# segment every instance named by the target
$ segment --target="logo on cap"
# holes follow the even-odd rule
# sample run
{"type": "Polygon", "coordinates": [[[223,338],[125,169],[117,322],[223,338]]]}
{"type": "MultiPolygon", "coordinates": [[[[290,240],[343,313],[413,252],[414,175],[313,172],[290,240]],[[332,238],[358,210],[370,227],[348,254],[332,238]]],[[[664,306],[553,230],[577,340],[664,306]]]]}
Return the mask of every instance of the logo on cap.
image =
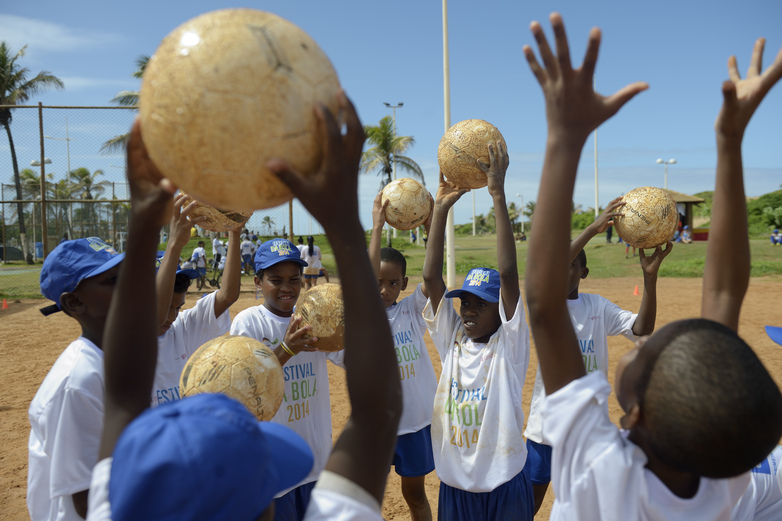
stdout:
{"type": "Polygon", "coordinates": [[[279,256],[286,256],[291,254],[292,250],[290,247],[290,242],[286,240],[284,241],[275,241],[271,244],[270,248],[270,252],[277,252],[279,256]]]}
{"type": "Polygon", "coordinates": [[[489,283],[490,272],[487,270],[477,269],[473,269],[468,275],[466,280],[468,286],[480,286],[484,283],[489,283]]]}

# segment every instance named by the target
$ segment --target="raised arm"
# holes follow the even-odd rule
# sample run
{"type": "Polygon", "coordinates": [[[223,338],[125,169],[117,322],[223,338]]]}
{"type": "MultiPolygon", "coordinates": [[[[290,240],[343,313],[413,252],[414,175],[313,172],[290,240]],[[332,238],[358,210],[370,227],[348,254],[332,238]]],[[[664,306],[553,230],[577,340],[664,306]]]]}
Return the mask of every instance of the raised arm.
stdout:
{"type": "Polygon", "coordinates": [[[220,316],[239,298],[241,286],[241,256],[239,235],[246,221],[229,232],[229,241],[224,272],[223,283],[217,292],[215,298],[215,306],[214,310],[216,318],[220,316]]]}
{"type": "Polygon", "coordinates": [[[487,175],[489,193],[492,197],[494,207],[497,237],[497,255],[498,269],[500,276],[502,302],[506,317],[509,321],[513,316],[520,296],[516,247],[506,203],[504,184],[506,172],[509,165],[509,158],[506,146],[498,143],[488,145],[490,162],[488,166],[478,163],[487,175]]]}
{"type": "Polygon", "coordinates": [[[570,262],[574,261],[581,251],[594,236],[605,231],[614,224],[613,218],[625,215],[620,211],[616,211],[622,206],[626,205],[621,196],[611,201],[604,211],[599,215],[595,221],[584,229],[576,238],[571,241],[570,250],[570,262]]]}
{"type": "Polygon", "coordinates": [[[746,204],[744,188],[741,146],[745,129],[758,106],[766,94],[782,75],[782,48],[778,53],[774,63],[761,74],[765,39],[761,38],[756,41],[746,79],[740,79],[735,55],[728,59],[729,81],[723,82],[722,89],[724,101],[715,124],[717,144],[717,165],[711,224],[704,273],[702,305],[702,316],[737,330],[740,308],[748,286],[750,271],[750,256],[746,204]]]}
{"type": "Polygon", "coordinates": [[[319,170],[308,179],[293,171],[285,162],[274,160],[267,165],[286,183],[309,211],[321,224],[332,245],[342,284],[345,315],[345,354],[346,376],[351,405],[351,413],[326,465],[326,470],[339,474],[362,487],[381,503],[396,441],[396,431],[401,411],[401,390],[388,320],[377,290],[377,281],[366,251],[365,235],[359,220],[357,193],[358,167],[364,140],[364,131],[352,104],[342,92],[338,101],[348,130],[344,136],[340,132],[340,126],[328,109],[319,106],[317,114],[324,143],[324,158],[319,170]],[[366,342],[372,342],[374,349],[365,349],[366,342]]]}
{"type": "Polygon", "coordinates": [[[644,285],[642,301],[638,314],[632,329],[634,335],[639,336],[650,335],[654,330],[656,320],[657,298],[657,294],[656,290],[659,267],[664,258],[671,252],[673,245],[669,240],[664,250],[660,245],[656,248],[651,256],[647,256],[642,248],[639,251],[639,256],[644,278],[644,285]]]}
{"type": "Polygon", "coordinates": [[[177,268],[183,247],[187,244],[190,238],[190,230],[194,222],[200,222],[205,218],[201,217],[195,218],[191,221],[188,217],[193,208],[198,204],[195,200],[187,204],[188,196],[181,193],[174,198],[173,212],[170,223],[170,232],[164,256],[158,269],[155,282],[156,286],[157,312],[158,325],[162,325],[166,322],[170,307],[173,294],[177,268]]]}
{"type": "Polygon", "coordinates": [[[377,280],[380,276],[381,254],[382,234],[385,223],[385,211],[389,203],[389,199],[384,204],[382,201],[382,192],[379,192],[374,200],[372,212],[373,223],[368,252],[371,264],[377,280]]]}
{"type": "Polygon", "coordinates": [[[155,265],[158,233],[166,212],[170,210],[174,188],[159,172],[147,154],[141,135],[138,118],[131,131],[127,149],[127,174],[132,200],[126,255],[114,290],[115,294],[108,312],[103,342],[106,392],[104,428],[99,453],[99,460],[111,456],[115,445],[124,428],[148,407],[157,358],[157,337],[158,325],[155,306],[149,305],[155,301],[155,265]]]}
{"type": "Polygon", "coordinates": [[[441,170],[439,183],[431,218],[431,226],[428,232],[428,242],[423,271],[423,278],[431,302],[432,312],[436,313],[443,296],[447,290],[443,275],[443,255],[447,214],[450,209],[467,190],[458,190],[444,179],[444,174],[441,170]]]}
{"type": "Polygon", "coordinates": [[[546,105],[548,135],[542,176],[535,214],[538,221],[546,223],[547,233],[533,232],[530,241],[525,286],[532,330],[546,392],[550,394],[585,374],[584,364],[566,305],[568,270],[570,262],[570,212],[573,190],[580,153],[589,134],[604,121],[610,118],[633,96],[647,87],[642,83],[631,84],[608,98],[593,92],[592,81],[600,40],[600,30],[591,29],[585,59],[580,69],[572,69],[564,26],[559,14],[555,13],[550,17],[556,40],[556,56],[551,50],[540,25],[536,22],[531,23],[531,30],[537,42],[543,63],[541,68],[530,46],[524,46],[524,53],[532,71],[542,88],[546,105]]]}

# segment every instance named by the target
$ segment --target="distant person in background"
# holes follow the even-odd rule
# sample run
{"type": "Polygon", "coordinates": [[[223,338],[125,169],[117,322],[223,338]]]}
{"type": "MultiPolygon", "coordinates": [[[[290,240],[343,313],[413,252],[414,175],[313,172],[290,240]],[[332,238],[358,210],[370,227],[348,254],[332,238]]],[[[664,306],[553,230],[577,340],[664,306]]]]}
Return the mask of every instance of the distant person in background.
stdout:
{"type": "Polygon", "coordinates": [[[320,269],[322,268],[321,259],[321,251],[319,247],[314,244],[314,236],[308,236],[307,241],[308,245],[301,250],[301,259],[308,263],[307,264],[303,271],[304,283],[304,289],[305,291],[317,285],[317,280],[320,274],[320,269]]]}
{"type": "Polygon", "coordinates": [[[225,254],[225,246],[221,239],[216,235],[212,241],[212,251],[215,265],[219,265],[221,259],[225,254]]]}
{"type": "Polygon", "coordinates": [[[778,245],[782,244],[782,233],[781,235],[778,229],[774,229],[770,236],[771,244],[774,245],[778,245]]]}
{"type": "MultiPolygon", "coordinates": [[[[65,233],[62,238],[60,242],[61,243],[65,242],[69,240],[68,235],[69,234],[65,233]]],[[[772,241],[773,243],[773,238],[772,241]]]]}
{"type": "Polygon", "coordinates": [[[194,267],[199,273],[197,288],[199,290],[203,289],[206,283],[206,272],[207,262],[206,260],[205,241],[198,241],[198,247],[194,249],[191,258],[191,262],[193,263],[194,267]]]}
{"type": "Polygon", "coordinates": [[[626,258],[629,258],[629,251],[631,247],[632,247],[633,253],[633,257],[637,256],[636,255],[636,248],[635,246],[630,246],[628,243],[626,246],[626,258]]]}
{"type": "Polygon", "coordinates": [[[692,243],[692,234],[689,226],[685,225],[682,230],[682,232],[680,236],[680,242],[685,243],[683,244],[688,244],[692,243]]]}
{"type": "Polygon", "coordinates": [[[614,226],[611,226],[606,229],[606,242],[608,243],[612,243],[613,227],[614,226]]]}

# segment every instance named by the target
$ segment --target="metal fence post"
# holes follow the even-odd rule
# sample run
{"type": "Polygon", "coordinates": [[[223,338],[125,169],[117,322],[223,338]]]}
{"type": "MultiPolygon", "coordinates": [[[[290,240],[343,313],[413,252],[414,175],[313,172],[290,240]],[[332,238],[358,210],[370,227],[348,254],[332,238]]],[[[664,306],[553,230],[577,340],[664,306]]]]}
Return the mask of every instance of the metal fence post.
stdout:
{"type": "MultiPolygon", "coordinates": [[[[42,111],[42,102],[38,102],[39,121],[41,176],[40,174],[41,196],[41,204],[40,208],[41,212],[42,239],[43,253],[44,260],[48,254],[48,229],[47,222],[46,199],[45,155],[44,146],[43,120],[42,111]]],[[[33,211],[35,211],[35,206],[33,203],[33,211]]],[[[33,243],[33,249],[37,246],[33,243]]]]}

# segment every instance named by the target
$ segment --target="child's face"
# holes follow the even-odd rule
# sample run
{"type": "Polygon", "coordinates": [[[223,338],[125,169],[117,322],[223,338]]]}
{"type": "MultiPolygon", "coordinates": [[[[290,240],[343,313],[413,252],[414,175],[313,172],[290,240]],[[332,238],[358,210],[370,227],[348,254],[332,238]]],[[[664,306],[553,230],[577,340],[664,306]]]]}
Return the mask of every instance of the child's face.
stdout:
{"type": "Polygon", "coordinates": [[[397,263],[393,262],[381,262],[378,283],[381,298],[386,309],[395,303],[401,291],[405,290],[409,279],[403,275],[401,266],[397,263]]]}
{"type": "Polygon", "coordinates": [[[298,263],[285,261],[272,266],[264,270],[262,278],[255,277],[256,287],[263,292],[265,301],[264,306],[275,315],[286,317],[291,316],[301,290],[301,268],[298,263]]]}
{"type": "Polygon", "coordinates": [[[475,342],[484,343],[488,342],[489,338],[498,330],[501,324],[501,320],[499,314],[499,303],[491,303],[475,295],[468,293],[462,293],[461,297],[460,314],[466,335],[475,342]]]}
{"type": "Polygon", "coordinates": [[[166,317],[166,321],[158,328],[158,336],[162,335],[168,331],[180,312],[185,303],[186,293],[178,293],[174,292],[172,297],[170,306],[166,317]]]}
{"type": "Polygon", "coordinates": [[[80,309],[71,311],[72,313],[81,315],[87,319],[91,320],[95,323],[104,323],[107,316],[120,267],[120,264],[111,269],[92,277],[82,280],[72,292],[78,299],[81,303],[80,309]]]}
{"type": "Polygon", "coordinates": [[[582,267],[582,261],[580,257],[576,257],[576,259],[571,262],[569,270],[568,293],[568,299],[574,299],[578,298],[578,293],[580,281],[586,278],[588,274],[588,268],[582,267]]]}

